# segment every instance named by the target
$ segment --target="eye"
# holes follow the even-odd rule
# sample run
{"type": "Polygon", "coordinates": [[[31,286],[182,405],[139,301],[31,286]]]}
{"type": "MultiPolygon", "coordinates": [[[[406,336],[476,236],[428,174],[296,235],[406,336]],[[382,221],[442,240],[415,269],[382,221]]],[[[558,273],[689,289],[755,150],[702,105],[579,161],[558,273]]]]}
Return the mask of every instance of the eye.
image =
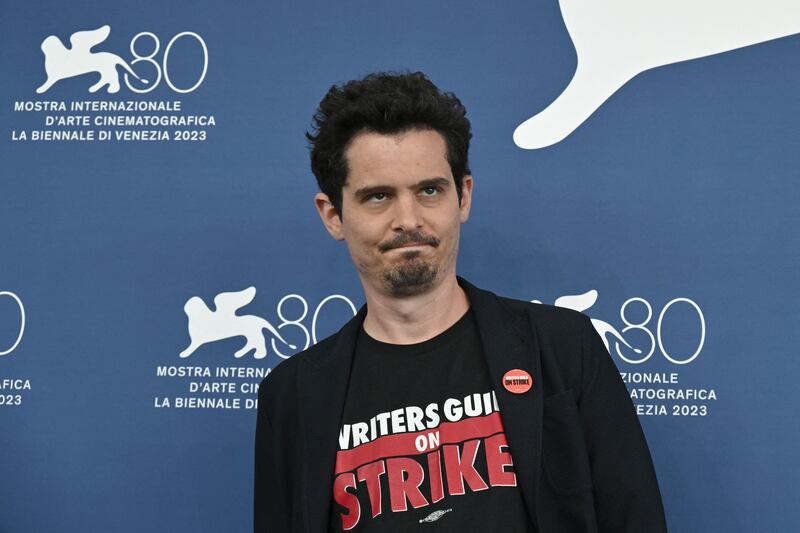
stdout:
{"type": "Polygon", "coordinates": [[[441,187],[431,186],[430,187],[426,187],[420,190],[424,192],[423,196],[432,196],[436,194],[441,191],[441,187]]]}
{"type": "Polygon", "coordinates": [[[387,195],[385,192],[379,192],[368,195],[366,198],[367,201],[377,201],[379,202],[385,199],[387,195]]]}

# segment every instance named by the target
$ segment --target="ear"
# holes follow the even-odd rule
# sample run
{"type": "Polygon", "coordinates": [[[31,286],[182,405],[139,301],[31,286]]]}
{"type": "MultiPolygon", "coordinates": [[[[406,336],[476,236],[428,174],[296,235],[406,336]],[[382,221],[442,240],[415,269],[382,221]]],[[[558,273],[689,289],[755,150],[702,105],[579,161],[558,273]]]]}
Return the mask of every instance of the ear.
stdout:
{"type": "Polygon", "coordinates": [[[465,175],[462,180],[461,203],[459,208],[460,214],[460,222],[463,223],[468,220],[471,204],[473,185],[473,177],[470,175],[465,175]]]}
{"type": "Polygon", "coordinates": [[[336,240],[343,240],[341,219],[339,214],[326,194],[319,192],[314,197],[315,206],[325,227],[331,236],[336,240]]]}

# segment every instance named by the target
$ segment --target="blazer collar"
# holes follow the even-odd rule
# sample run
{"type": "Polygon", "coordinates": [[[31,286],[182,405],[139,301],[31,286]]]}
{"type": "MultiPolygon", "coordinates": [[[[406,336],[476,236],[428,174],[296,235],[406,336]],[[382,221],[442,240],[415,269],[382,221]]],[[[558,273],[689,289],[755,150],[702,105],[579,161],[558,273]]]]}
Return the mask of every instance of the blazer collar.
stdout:
{"type": "MultiPolygon", "coordinates": [[[[517,481],[532,523],[537,525],[535,504],[538,487],[541,447],[542,391],[537,383],[541,368],[538,344],[527,321],[506,307],[495,294],[478,288],[458,276],[458,283],[466,292],[478,326],[482,346],[498,401],[505,430],[514,462],[517,481]],[[532,374],[534,382],[532,390],[524,394],[511,394],[502,385],[502,376],[510,369],[523,369],[532,374]]],[[[304,458],[302,487],[305,528],[309,533],[326,532],[328,528],[337,444],[357,336],[367,312],[365,303],[357,313],[335,336],[332,348],[313,361],[301,356],[298,379],[302,381],[300,404],[304,427],[304,458]]]]}

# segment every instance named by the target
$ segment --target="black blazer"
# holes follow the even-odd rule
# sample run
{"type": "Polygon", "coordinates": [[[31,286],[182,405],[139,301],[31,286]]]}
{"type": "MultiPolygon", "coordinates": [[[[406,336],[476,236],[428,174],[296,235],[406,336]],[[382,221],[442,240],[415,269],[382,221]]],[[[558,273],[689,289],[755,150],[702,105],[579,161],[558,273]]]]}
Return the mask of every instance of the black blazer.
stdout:
{"type": "MultiPolygon", "coordinates": [[[[666,531],[665,516],[650,454],[629,394],[605,346],[586,315],[571,310],[505,298],[480,289],[459,277],[457,282],[465,290],[474,313],[501,414],[523,500],[535,531],[545,533],[612,532],[657,533],[666,531]],[[525,394],[511,394],[500,383],[506,371],[519,368],[533,375],[533,388],[525,394]]],[[[254,529],[255,533],[322,533],[328,530],[337,443],[356,337],[366,314],[366,304],[340,331],[278,365],[260,384],[255,445],[254,529]]]]}

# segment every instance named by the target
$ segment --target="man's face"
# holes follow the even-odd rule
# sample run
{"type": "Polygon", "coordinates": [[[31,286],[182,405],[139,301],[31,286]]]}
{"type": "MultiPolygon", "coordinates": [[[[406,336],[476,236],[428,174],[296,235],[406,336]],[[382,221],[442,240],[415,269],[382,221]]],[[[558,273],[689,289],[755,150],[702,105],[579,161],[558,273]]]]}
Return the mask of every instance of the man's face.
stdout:
{"type": "Polygon", "coordinates": [[[454,274],[461,224],[467,220],[471,203],[472,176],[464,176],[462,187],[462,199],[460,207],[454,179],[446,155],[446,144],[442,135],[433,130],[412,130],[399,134],[361,133],[352,140],[345,154],[349,174],[342,191],[342,218],[338,216],[324,194],[317,194],[317,206],[328,230],[334,238],[346,241],[355,265],[363,282],[382,292],[397,296],[407,296],[425,292],[436,286],[450,273],[454,274]]]}

